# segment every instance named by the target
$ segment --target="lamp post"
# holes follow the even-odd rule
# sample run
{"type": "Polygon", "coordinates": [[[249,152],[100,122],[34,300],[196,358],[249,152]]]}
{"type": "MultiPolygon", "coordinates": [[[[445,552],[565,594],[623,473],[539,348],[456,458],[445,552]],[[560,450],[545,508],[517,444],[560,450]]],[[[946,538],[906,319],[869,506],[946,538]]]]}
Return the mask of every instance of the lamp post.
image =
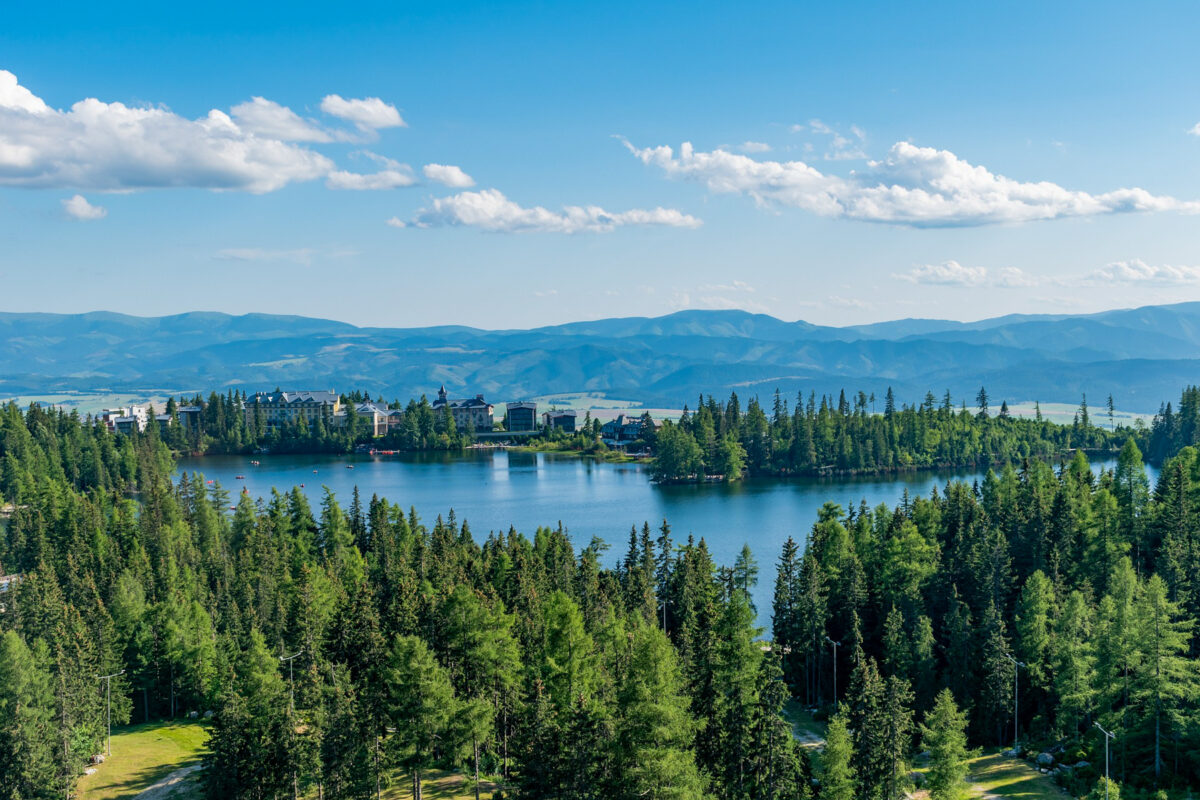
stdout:
{"type": "Polygon", "coordinates": [[[838,648],[840,643],[831,639],[829,636],[824,637],[828,643],[832,645],[833,651],[833,703],[835,708],[838,700],[837,694],[837,678],[838,674],[837,665],[837,658],[838,648]]]}
{"type": "Polygon", "coordinates": [[[1105,799],[1108,800],[1110,779],[1109,778],[1109,744],[1111,740],[1115,738],[1115,734],[1104,729],[1098,722],[1094,722],[1094,726],[1102,732],[1105,737],[1105,799]]]}
{"type": "Polygon", "coordinates": [[[1026,668],[1026,663],[1017,660],[1005,652],[1005,656],[1014,666],[1014,733],[1013,748],[1014,754],[1018,750],[1019,724],[1019,668],[1026,668]]]}
{"type": "Polygon", "coordinates": [[[279,661],[288,663],[289,671],[289,711],[294,714],[294,693],[293,670],[292,663],[294,659],[303,654],[303,649],[289,656],[280,656],[279,661]]]}
{"type": "MultiPolygon", "coordinates": [[[[294,727],[294,723],[291,718],[294,716],[294,694],[293,663],[294,659],[303,654],[303,649],[289,656],[280,656],[279,661],[288,663],[289,671],[289,725],[294,727]]],[[[298,775],[294,766],[293,768],[293,800],[297,800],[298,796],[298,775]]]]}
{"type": "Polygon", "coordinates": [[[125,669],[109,675],[97,676],[100,680],[105,680],[106,690],[106,711],[107,733],[107,743],[106,747],[107,753],[107,757],[111,757],[111,679],[119,676],[125,673],[125,669]]]}

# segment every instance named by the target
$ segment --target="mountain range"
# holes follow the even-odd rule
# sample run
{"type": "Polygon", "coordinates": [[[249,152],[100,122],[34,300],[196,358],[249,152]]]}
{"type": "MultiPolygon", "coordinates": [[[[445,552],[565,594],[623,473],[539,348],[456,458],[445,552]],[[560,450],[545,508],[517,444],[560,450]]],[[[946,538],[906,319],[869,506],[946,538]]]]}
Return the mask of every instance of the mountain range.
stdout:
{"type": "Polygon", "coordinates": [[[930,390],[939,397],[946,391],[970,404],[982,385],[994,400],[1077,403],[1085,392],[1099,408],[1110,393],[1122,410],[1152,413],[1189,383],[1200,382],[1200,303],[1183,303],[1080,315],[1011,315],[973,322],[908,319],[845,327],[821,326],[735,310],[690,310],[654,318],[617,318],[517,330],[485,330],[468,327],[373,328],[308,317],[197,312],[161,317],[138,317],[106,312],[78,314],[0,313],[0,397],[64,392],[187,393],[234,388],[252,391],[285,388],[359,389],[401,399],[435,392],[441,383],[457,395],[482,393],[498,401],[567,393],[595,393],[654,406],[679,407],[703,393],[753,395],[865,391],[881,395],[891,386],[902,401],[917,402],[930,390]]]}

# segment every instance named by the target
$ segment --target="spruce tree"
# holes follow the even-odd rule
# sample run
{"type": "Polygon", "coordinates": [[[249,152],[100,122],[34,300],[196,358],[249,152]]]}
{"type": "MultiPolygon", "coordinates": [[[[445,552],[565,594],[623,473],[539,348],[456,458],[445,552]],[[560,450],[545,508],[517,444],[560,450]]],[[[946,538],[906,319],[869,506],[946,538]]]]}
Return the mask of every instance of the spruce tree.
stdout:
{"type": "Polygon", "coordinates": [[[932,800],[962,800],[969,795],[968,782],[967,719],[965,713],[959,710],[950,691],[944,688],[938,695],[925,723],[921,727],[922,745],[930,754],[930,761],[926,784],[932,800]]]}
{"type": "Polygon", "coordinates": [[[58,777],[54,756],[55,740],[53,724],[54,698],[48,673],[38,666],[32,652],[17,633],[8,631],[0,635],[0,786],[5,800],[46,800],[59,796],[54,787],[58,777]]]}

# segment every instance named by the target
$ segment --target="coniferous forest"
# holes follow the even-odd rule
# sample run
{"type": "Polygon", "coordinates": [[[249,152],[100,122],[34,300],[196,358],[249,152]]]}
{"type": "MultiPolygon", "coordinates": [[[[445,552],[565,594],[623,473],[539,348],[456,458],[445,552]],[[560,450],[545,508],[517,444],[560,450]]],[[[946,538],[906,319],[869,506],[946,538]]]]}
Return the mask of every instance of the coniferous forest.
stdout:
{"type": "MultiPolygon", "coordinates": [[[[18,577],[3,595],[0,634],[0,785],[12,799],[63,797],[104,741],[106,707],[100,676],[112,674],[113,723],[213,713],[203,781],[211,798],[371,797],[381,781],[408,780],[419,798],[423,773],[448,767],[495,783],[504,796],[526,798],[807,798],[897,800],[912,788],[909,771],[924,750],[933,800],[960,796],[967,748],[1012,745],[1014,727],[1023,749],[1052,751],[1069,768],[1058,777],[1076,797],[1096,791],[1105,744],[1094,722],[1113,732],[1112,778],[1126,796],[1185,796],[1200,776],[1200,458],[1189,446],[1163,463],[1157,486],[1148,485],[1135,435],[1125,437],[1115,469],[1096,475],[1079,449],[1062,468],[1024,457],[973,485],[957,483],[890,508],[824,506],[816,520],[802,520],[775,565],[756,564],[748,547],[733,565],[715,565],[703,540],[678,540],[665,520],[633,528],[623,557],[614,558],[601,540],[576,544],[562,527],[476,537],[451,511],[430,520],[385,498],[328,496],[314,508],[300,491],[234,498],[198,474],[175,474],[174,454],[153,424],[144,435],[118,436],[73,414],[8,405],[0,415],[0,565],[18,577]],[[820,759],[798,746],[782,713],[791,697],[830,721],[820,759]],[[773,578],[775,591],[769,632],[758,629],[749,589],[773,578]],[[1020,663],[1020,696],[1014,699],[1014,660],[1020,663]]],[[[1054,436],[1103,436],[1094,426],[1063,426],[1054,436]]],[[[980,430],[1009,423],[976,412],[968,414],[980,430]]],[[[921,408],[893,411],[918,424],[921,408]]],[[[843,430],[865,439],[873,423],[843,430]]]]}

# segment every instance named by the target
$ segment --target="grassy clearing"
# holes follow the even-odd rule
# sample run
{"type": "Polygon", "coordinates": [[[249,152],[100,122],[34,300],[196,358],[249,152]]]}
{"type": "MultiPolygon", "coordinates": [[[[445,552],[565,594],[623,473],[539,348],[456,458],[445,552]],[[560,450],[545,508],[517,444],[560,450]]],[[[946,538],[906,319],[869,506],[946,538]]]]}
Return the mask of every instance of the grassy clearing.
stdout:
{"type": "MultiPolygon", "coordinates": [[[[112,756],[97,767],[97,773],[86,775],[79,781],[77,797],[81,800],[115,800],[119,798],[131,798],[162,780],[175,771],[198,763],[209,735],[206,725],[194,722],[176,722],[153,723],[131,726],[114,731],[112,739],[112,756]]],[[[194,788],[191,792],[181,791],[174,794],[176,798],[199,797],[194,788]]]]}
{"type": "Polygon", "coordinates": [[[825,736],[825,723],[817,721],[809,710],[793,699],[788,701],[783,710],[783,716],[792,725],[794,738],[809,750],[818,748],[823,744],[825,736]]]}
{"type": "Polygon", "coordinates": [[[6,403],[11,400],[23,407],[34,402],[44,405],[62,406],[70,410],[77,410],[80,414],[95,413],[105,408],[127,406],[133,404],[140,405],[151,401],[158,410],[165,407],[168,396],[160,391],[150,390],[146,394],[69,392],[45,394],[23,394],[0,397],[0,402],[6,403]]]}
{"type": "MultiPolygon", "coordinates": [[[[458,773],[439,771],[427,771],[422,781],[422,796],[428,800],[474,800],[474,790],[469,787],[466,777],[458,773]]],[[[411,777],[408,773],[397,772],[393,777],[392,785],[381,792],[381,800],[412,800],[411,777]]],[[[481,778],[480,797],[484,800],[490,800],[497,788],[496,784],[481,778]]]]}
{"type": "MultiPolygon", "coordinates": [[[[1045,420],[1059,424],[1072,424],[1078,409],[1078,404],[1052,403],[1040,403],[1041,411],[1045,420]]],[[[1103,397],[1094,401],[1096,405],[1089,405],[1089,415],[1093,425],[1108,428],[1109,420],[1103,397]]],[[[1153,414],[1125,411],[1114,409],[1114,422],[1118,425],[1133,425],[1136,420],[1140,419],[1148,423],[1152,420],[1153,414]]],[[[1036,416],[1036,406],[1034,402],[1009,403],[1010,412],[1013,416],[1031,418],[1036,416]]]]}
{"type": "Polygon", "coordinates": [[[1005,800],[1063,800],[1070,796],[1060,788],[1051,777],[1041,774],[1029,762],[1002,755],[997,751],[971,759],[969,779],[980,795],[986,798],[1001,798],[1005,800]]]}

